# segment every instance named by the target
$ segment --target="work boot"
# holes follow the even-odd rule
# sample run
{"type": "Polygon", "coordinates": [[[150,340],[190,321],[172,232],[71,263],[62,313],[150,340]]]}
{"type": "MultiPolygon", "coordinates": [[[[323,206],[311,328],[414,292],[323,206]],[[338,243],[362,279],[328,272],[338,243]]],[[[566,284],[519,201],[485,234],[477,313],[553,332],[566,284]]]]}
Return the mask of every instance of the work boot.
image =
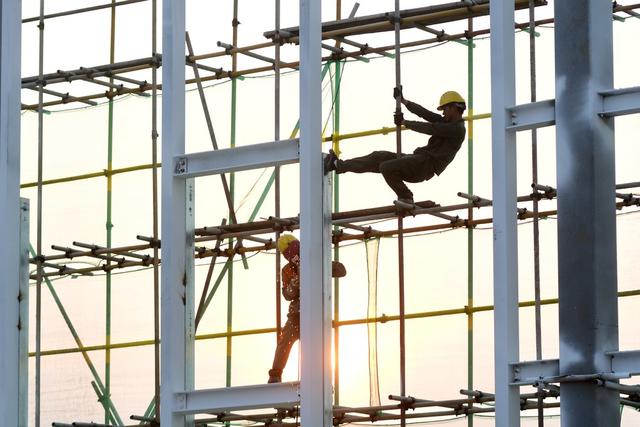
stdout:
{"type": "Polygon", "coordinates": [[[270,369],[269,372],[269,378],[268,383],[280,383],[281,381],[282,370],[278,369],[270,369]]]}
{"type": "Polygon", "coordinates": [[[328,154],[325,156],[324,161],[324,173],[325,175],[332,171],[336,170],[337,166],[337,162],[338,158],[335,152],[331,149],[330,149],[328,154]]]}

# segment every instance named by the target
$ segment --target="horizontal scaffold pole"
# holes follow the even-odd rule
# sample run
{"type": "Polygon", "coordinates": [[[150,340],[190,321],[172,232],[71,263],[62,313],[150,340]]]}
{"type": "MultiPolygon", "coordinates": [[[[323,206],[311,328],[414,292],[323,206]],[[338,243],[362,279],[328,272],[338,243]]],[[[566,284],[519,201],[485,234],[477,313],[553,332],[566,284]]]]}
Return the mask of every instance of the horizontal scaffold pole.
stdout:
{"type": "MultiPolygon", "coordinates": [[[[123,88],[118,94],[110,91],[75,97],[72,99],[47,101],[43,103],[41,107],[47,107],[64,104],[72,101],[77,102],[89,101],[101,98],[109,98],[120,95],[143,93],[152,90],[151,85],[146,84],[135,87],[123,88]]],[[[187,57],[185,65],[190,65],[190,61],[219,57],[223,57],[232,53],[243,53],[271,47],[276,43],[280,43],[284,40],[280,39],[276,42],[273,41],[241,47],[235,47],[221,51],[187,57]]],[[[429,39],[402,43],[401,48],[413,47],[450,40],[459,40],[489,34],[490,29],[440,36],[429,39]]],[[[202,82],[273,71],[274,65],[234,71],[224,71],[220,68],[212,68],[213,75],[201,77],[202,82]]],[[[122,68],[124,63],[114,64],[108,71],[104,68],[112,64],[83,69],[85,76],[88,71],[96,72],[95,77],[104,76],[111,77],[119,74],[151,68],[154,64],[150,63],[122,68]]],[[[377,48],[365,47],[352,52],[333,53],[329,56],[323,57],[323,61],[330,61],[338,59],[359,58],[367,54],[383,54],[395,49],[395,45],[391,45],[377,48]]],[[[66,82],[83,78],[67,74],[52,73],[44,76],[46,84],[66,82]]],[[[444,11],[445,17],[431,18],[436,21],[449,22],[465,19],[471,16],[476,16],[467,11],[468,7],[466,6],[459,10],[465,10],[465,14],[448,16],[444,11]]],[[[640,8],[640,3],[628,5],[614,5],[613,13],[628,12],[640,8]]],[[[342,33],[348,29],[339,29],[325,32],[324,37],[336,39],[343,37],[342,33]]],[[[434,23],[428,20],[424,22],[419,22],[416,17],[407,17],[407,28],[412,28],[415,24],[434,23]]],[[[280,68],[298,69],[299,61],[287,63],[278,63],[280,68]]],[[[36,76],[23,79],[23,84],[37,85],[39,80],[36,76]]],[[[23,105],[23,110],[38,110],[38,104],[23,105]]],[[[553,23],[553,19],[535,21],[535,26],[553,23]]],[[[526,29],[530,25],[526,22],[514,25],[516,29],[526,29]]],[[[527,1],[520,0],[517,6],[527,7],[527,1]]],[[[196,83],[196,79],[188,79],[185,83],[190,84],[196,83]]],[[[382,23],[375,23],[367,25],[391,25],[382,23]]],[[[486,5],[478,4],[474,7],[484,8],[486,5]]],[[[295,37],[291,36],[290,42],[295,42],[295,37]]],[[[464,2],[457,2],[458,9],[464,2]]],[[[545,2],[537,2],[538,7],[545,2]]],[[[141,59],[127,62],[145,61],[141,59]]],[[[161,61],[158,57],[152,61],[161,61]]],[[[161,89],[161,85],[157,85],[157,89],[161,89]]],[[[380,31],[373,29],[369,32],[380,31]]]]}
{"type": "MultiPolygon", "coordinates": [[[[255,235],[272,235],[277,231],[294,230],[299,227],[298,218],[271,218],[267,220],[246,223],[221,225],[213,227],[204,227],[195,229],[195,244],[217,240],[241,237],[266,242],[260,245],[248,247],[238,245],[234,248],[220,249],[197,246],[195,256],[200,259],[215,256],[231,258],[237,254],[241,255],[250,252],[256,252],[274,249],[275,243],[272,238],[262,239],[255,235]]],[[[395,218],[399,215],[395,205],[333,213],[332,218],[333,225],[345,224],[342,231],[334,232],[333,239],[335,243],[352,240],[363,240],[375,237],[391,237],[397,234],[399,230],[366,230],[361,233],[351,234],[345,232],[344,228],[353,229],[353,223],[395,218]]],[[[161,245],[160,241],[145,239],[139,236],[143,240],[148,240],[147,244],[133,245],[108,249],[94,245],[80,244],[90,250],[76,250],[55,246],[57,250],[64,250],[61,254],[44,256],[40,261],[47,262],[84,257],[102,258],[106,255],[111,256],[129,256],[132,252],[148,250],[161,245]]],[[[465,203],[440,206],[431,201],[418,202],[415,209],[402,214],[442,216],[441,213],[466,210],[471,206],[478,208],[492,206],[492,201],[461,193],[461,197],[466,199],[471,198],[478,201],[469,200],[465,203]]],[[[118,263],[82,268],[75,268],[71,271],[62,263],[52,267],[58,271],[46,271],[43,277],[61,276],[71,274],[90,274],[94,272],[107,271],[129,267],[149,266],[155,259],[145,257],[141,259],[121,259],[118,263]]],[[[466,228],[492,223],[492,218],[486,218],[469,220],[458,217],[445,216],[445,223],[430,224],[408,228],[403,231],[408,234],[465,227],[466,228]]],[[[535,200],[555,198],[555,192],[535,192],[518,198],[519,203],[535,200]]],[[[640,206],[640,197],[624,198],[615,205],[619,209],[632,206],[640,206]]],[[[520,221],[532,218],[534,213],[522,208],[515,213],[520,221]]],[[[538,213],[540,218],[556,215],[557,210],[549,210],[538,213]]],[[[30,262],[37,265],[37,258],[31,258],[30,262]]],[[[628,188],[628,184],[624,183],[620,187],[628,188]]]]}

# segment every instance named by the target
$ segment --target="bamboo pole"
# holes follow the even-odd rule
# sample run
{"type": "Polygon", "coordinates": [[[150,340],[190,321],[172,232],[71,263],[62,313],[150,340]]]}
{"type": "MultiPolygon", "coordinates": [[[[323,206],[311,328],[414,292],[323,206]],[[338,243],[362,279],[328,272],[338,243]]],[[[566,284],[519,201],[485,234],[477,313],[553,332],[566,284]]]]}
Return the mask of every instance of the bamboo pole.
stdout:
{"type": "MultiPolygon", "coordinates": [[[[334,95],[333,122],[332,147],[336,153],[340,154],[340,147],[338,137],[340,133],[340,93],[342,73],[341,70],[341,60],[335,61],[334,95]]],[[[334,405],[338,405],[340,401],[340,361],[339,357],[340,339],[340,330],[338,326],[334,330],[334,405]]],[[[333,317],[336,321],[340,319],[340,278],[333,278],[334,285],[333,294],[334,305],[333,310],[333,317]]],[[[339,211],[340,207],[340,182],[339,175],[334,172],[333,175],[334,184],[333,201],[333,212],[339,211]]],[[[340,262],[340,249],[337,243],[334,247],[334,261],[340,262]]],[[[336,8],[337,12],[337,19],[340,19],[341,7],[340,0],[337,0],[336,8]]],[[[336,224],[333,230],[338,232],[339,228],[336,224]]]]}
{"type": "MultiPolygon", "coordinates": [[[[271,233],[280,226],[280,221],[269,220],[262,221],[215,228],[223,229],[211,235],[207,228],[196,229],[196,234],[205,236],[196,238],[196,242],[201,242],[240,236],[246,236],[271,233]]],[[[338,212],[333,215],[333,223],[338,224],[346,223],[350,225],[354,222],[378,219],[388,219],[396,216],[395,206],[386,207],[346,212],[338,212]]],[[[403,230],[407,233],[411,233],[468,227],[492,223],[492,218],[474,220],[459,219],[455,222],[450,222],[414,227],[403,230]]],[[[275,243],[271,240],[262,245],[251,247],[241,247],[237,245],[234,249],[229,249],[222,251],[214,251],[206,248],[196,251],[196,257],[201,258],[209,257],[213,255],[231,257],[237,254],[267,250],[275,248],[275,243]]],[[[348,234],[344,233],[334,236],[335,241],[361,240],[376,237],[388,237],[398,235],[398,230],[377,231],[367,229],[360,234],[348,234]]],[[[88,273],[96,271],[105,271],[134,266],[148,266],[155,258],[145,258],[141,261],[127,261],[123,263],[78,269],[74,269],[76,273],[88,273]]],[[[110,252],[107,248],[88,251],[80,251],[43,257],[40,262],[85,256],[90,257],[110,252]]],[[[413,214],[418,215],[467,209],[469,204],[457,204],[446,206],[439,206],[416,209],[413,214]]],[[[135,245],[116,248],[111,248],[110,253],[130,252],[128,251],[151,249],[153,244],[135,245]]],[[[615,205],[619,209],[630,206],[640,205],[640,198],[619,202],[615,205]]],[[[524,220],[532,218],[533,214],[525,209],[517,215],[519,220],[524,220]]],[[[539,195],[518,196],[518,202],[529,202],[539,195]]],[[[474,205],[479,208],[491,206],[491,200],[482,200],[474,205]]],[[[538,213],[543,218],[557,214],[557,210],[549,210],[538,213]]],[[[286,227],[291,230],[299,228],[295,218],[289,218],[290,224],[286,227]]],[[[417,205],[433,206],[433,202],[418,202],[417,205]]],[[[51,272],[43,274],[43,278],[61,274],[51,272]]],[[[30,259],[30,263],[38,264],[38,257],[30,259]]]]}
{"type": "MultiPolygon", "coordinates": [[[[195,331],[197,331],[199,324],[201,319],[204,314],[204,307],[209,288],[211,281],[213,272],[219,251],[220,245],[222,243],[222,239],[217,239],[215,247],[213,250],[213,254],[209,266],[200,300],[198,307],[196,311],[195,322],[195,331]]],[[[226,219],[223,220],[222,226],[226,223],[226,219]]]]}
{"type": "Polygon", "coordinates": [[[41,19],[45,20],[60,17],[89,12],[103,9],[112,8],[112,9],[117,6],[122,6],[142,2],[148,0],[124,0],[116,2],[114,0],[110,3],[94,6],[82,8],[61,12],[39,16],[32,17],[23,19],[22,24],[26,23],[39,21],[41,19]]]}
{"type": "MultiPolygon", "coordinates": [[[[108,108],[108,125],[107,148],[107,165],[106,176],[107,180],[106,235],[106,246],[108,250],[112,245],[112,179],[113,137],[113,116],[114,110],[113,99],[109,97],[108,108]]],[[[111,399],[111,351],[109,347],[111,343],[111,307],[112,303],[111,294],[111,289],[112,281],[111,270],[105,273],[105,343],[106,347],[105,352],[105,372],[104,395],[111,399]]],[[[115,0],[112,0],[111,4],[110,25],[110,50],[109,59],[110,63],[115,63],[115,33],[116,13],[115,0]]],[[[110,408],[105,405],[105,416],[104,420],[105,424],[116,421],[111,418],[110,408]]],[[[106,253],[107,265],[111,265],[111,253],[106,253]]],[[[109,82],[114,83],[111,77],[109,82]]]]}
{"type": "MultiPolygon", "coordinates": [[[[192,59],[192,68],[196,81],[200,100],[212,145],[214,150],[218,150],[219,149],[208,105],[200,77],[196,62],[192,59]]],[[[238,223],[233,204],[233,195],[225,174],[220,174],[221,181],[227,204],[231,224],[232,223],[238,223]]],[[[188,31],[187,31],[185,36],[189,57],[193,56],[193,49],[188,31]]],[[[232,112],[232,129],[233,141],[232,146],[235,145],[235,118],[235,114],[232,112]]],[[[232,94],[232,105],[234,105],[236,95],[232,94]]],[[[246,258],[243,257],[243,263],[247,266],[246,258]]],[[[231,177],[232,181],[234,176],[232,173],[231,177]]]]}
{"type": "MultiPolygon", "coordinates": [[[[403,215],[398,213],[397,217],[398,239],[398,281],[399,303],[399,353],[400,375],[400,392],[401,396],[406,396],[406,358],[405,325],[405,299],[404,266],[404,246],[403,215]]],[[[401,70],[400,30],[402,21],[400,9],[400,0],[395,0],[395,14],[392,21],[394,27],[395,43],[395,86],[400,91],[402,87],[401,70]]],[[[396,151],[399,158],[402,154],[402,141],[401,126],[398,122],[396,125],[396,151]]],[[[395,115],[402,115],[402,109],[401,98],[397,96],[396,101],[395,115]]],[[[406,423],[406,409],[402,407],[400,417],[400,426],[405,427],[406,423]]],[[[336,34],[344,36],[348,34],[336,34]]]]}
{"type": "MultiPolygon", "coordinates": [[[[462,2],[456,2],[410,9],[401,10],[397,7],[391,12],[359,17],[354,17],[332,22],[327,22],[322,25],[322,38],[327,39],[336,36],[347,36],[385,31],[396,31],[395,20],[390,19],[394,13],[400,21],[400,29],[412,28],[415,23],[429,25],[463,19],[474,16],[488,15],[489,11],[489,0],[476,0],[471,6],[462,2]]],[[[296,44],[299,40],[299,26],[282,29],[290,34],[288,41],[296,44]]],[[[528,8],[528,0],[516,0],[516,9],[528,8]]],[[[273,32],[264,32],[264,36],[268,38],[272,37],[273,32]]],[[[536,4],[541,7],[545,2],[537,0],[536,4]]]]}
{"type": "MultiPolygon", "coordinates": [[[[275,0],[275,33],[274,42],[275,49],[274,58],[275,58],[274,71],[274,141],[280,141],[281,83],[280,60],[281,53],[280,32],[281,8],[281,4],[280,0],[275,0]]],[[[276,246],[275,278],[276,336],[276,346],[280,336],[282,327],[281,322],[282,313],[281,294],[281,261],[279,248],[276,246]]],[[[274,171],[274,191],[275,217],[281,217],[281,195],[280,166],[275,166],[274,171]]],[[[276,228],[275,237],[275,241],[278,242],[280,235],[280,230],[276,228]]]]}
{"type": "MultiPolygon", "coordinates": [[[[65,73],[53,73],[44,76],[47,84],[77,80],[84,77],[69,74],[74,73],[90,73],[95,70],[92,75],[97,76],[106,75],[116,69],[118,73],[130,72],[150,68],[153,61],[158,61],[158,58],[148,58],[148,59],[129,61],[129,67],[125,63],[119,64],[115,67],[104,66],[94,67],[90,69],[86,68],[65,73]],[[140,63],[145,65],[134,65],[140,63]]],[[[456,40],[468,37],[473,37],[490,34],[490,29],[475,31],[471,34],[461,33],[442,37],[410,42],[401,44],[401,48],[413,47],[450,40],[456,40]]],[[[203,77],[201,81],[207,81],[258,73],[272,70],[273,66],[267,66],[238,71],[234,73],[230,72],[217,73],[212,76],[203,77]]],[[[362,55],[363,52],[361,48],[358,52],[346,52],[337,56],[333,54],[322,59],[325,60],[345,59],[350,57],[362,55]]],[[[614,5],[613,13],[630,11],[640,8],[640,3],[629,5],[614,5]]],[[[72,100],[81,102],[109,96],[107,92],[78,97],[72,100]]],[[[394,45],[377,48],[366,48],[364,53],[381,54],[394,49],[394,45]]],[[[152,89],[149,84],[141,88],[124,88],[120,94],[142,93],[152,89]]],[[[249,51],[269,47],[273,43],[264,43],[255,45],[237,48],[237,51],[249,51]]],[[[202,59],[219,56],[223,56],[228,53],[224,51],[211,54],[198,55],[195,59],[202,59]]],[[[23,78],[23,84],[27,88],[29,83],[33,86],[37,85],[38,77],[23,78]]],[[[64,104],[72,101],[70,100],[59,100],[43,103],[45,107],[64,104]]],[[[299,62],[294,62],[281,64],[281,67],[295,69],[299,66],[299,62]]],[[[550,24],[555,21],[551,18],[536,21],[536,25],[550,24]]],[[[38,104],[33,105],[24,105],[22,110],[37,110],[38,104]]],[[[528,28],[529,22],[515,24],[516,29],[528,28]]],[[[195,84],[195,79],[187,79],[186,84],[195,84]]],[[[458,19],[465,19],[469,16],[463,16],[458,19]]],[[[157,89],[162,89],[160,84],[157,89]]]]}
{"type": "MultiPolygon", "coordinates": [[[[227,262],[228,269],[227,276],[227,333],[229,334],[233,329],[233,287],[234,269],[233,263],[227,262]]],[[[231,120],[231,129],[230,148],[236,147],[237,114],[237,78],[231,78],[232,85],[231,120]]],[[[232,383],[232,337],[229,335],[226,340],[226,386],[230,387],[232,383]]],[[[237,46],[238,42],[238,9],[239,7],[238,0],[233,0],[232,40],[233,46],[237,46]]],[[[235,172],[230,172],[230,195],[231,204],[229,212],[230,219],[233,223],[237,223],[234,212],[235,188],[235,172]]],[[[232,71],[234,74],[237,70],[237,52],[232,53],[232,71]]],[[[229,238],[228,243],[229,247],[233,247],[234,243],[233,238],[229,238]]],[[[245,257],[241,253],[246,268],[249,268],[245,257]]],[[[238,239],[236,247],[241,247],[242,241],[238,239]]],[[[209,298],[203,308],[203,313],[206,309],[206,306],[210,300],[209,298]]],[[[212,291],[211,296],[214,296],[212,291]]]]}
{"type": "MultiPolygon", "coordinates": [[[[152,172],[152,213],[153,217],[152,230],[154,242],[159,242],[159,207],[158,184],[158,149],[157,145],[158,135],[158,111],[157,74],[158,64],[155,60],[152,64],[151,124],[152,172]]],[[[153,256],[152,266],[153,270],[154,338],[154,418],[159,424],[160,420],[160,378],[161,374],[160,357],[160,283],[159,260],[159,244],[152,244],[153,256]]],[[[156,58],[158,54],[157,49],[157,0],[152,0],[151,33],[151,57],[156,58]]]]}
{"type": "MultiPolygon", "coordinates": [[[[540,283],[540,254],[539,231],[539,201],[535,197],[532,202],[533,206],[533,239],[534,287],[535,309],[534,308],[535,324],[536,360],[542,360],[541,306],[540,303],[541,294],[540,283]]],[[[535,25],[535,7],[533,0],[529,0],[529,54],[530,76],[530,102],[537,102],[536,73],[535,25]]],[[[537,129],[533,128],[531,132],[532,158],[532,186],[537,186],[538,180],[537,129]]],[[[537,403],[537,415],[538,427],[544,427],[544,407],[542,398],[538,396],[537,403]]],[[[542,392],[542,385],[540,385],[537,390],[542,392]]]]}
{"type": "MultiPolygon", "coordinates": [[[[99,76],[115,72],[122,73],[135,71],[151,67],[151,62],[158,61],[158,58],[148,58],[146,59],[130,61],[112,66],[106,65],[90,68],[83,68],[69,72],[54,73],[45,75],[44,78],[48,84],[70,81],[81,79],[90,73],[94,76],[99,76]],[[77,73],[84,74],[78,77],[77,73]]],[[[202,82],[259,73],[272,70],[274,66],[268,66],[232,72],[223,72],[202,78],[202,82]]],[[[449,40],[455,40],[464,38],[470,34],[461,33],[439,38],[434,38],[413,42],[403,43],[400,48],[412,47],[449,40]]],[[[340,55],[333,54],[322,59],[327,60],[343,59],[363,55],[362,49],[361,49],[356,52],[345,52],[340,55]]],[[[231,52],[238,52],[255,50],[272,46],[272,42],[232,49],[231,52]]],[[[78,97],[72,100],[81,102],[110,96],[107,92],[78,97]]],[[[120,94],[142,93],[151,90],[150,85],[139,88],[124,88],[120,94]]],[[[364,53],[380,54],[396,48],[392,45],[378,48],[367,48],[364,53]]],[[[614,12],[626,11],[640,8],[640,4],[614,7],[614,12]]],[[[227,51],[195,56],[195,60],[227,55],[227,51]]],[[[38,80],[37,76],[23,79],[23,86],[35,85],[38,80]]],[[[64,104],[71,100],[60,100],[43,103],[45,107],[64,104]]],[[[298,69],[299,62],[294,62],[280,64],[284,68],[298,69]]],[[[24,110],[36,110],[39,105],[23,105],[24,110]]],[[[489,33],[489,29],[476,32],[470,36],[485,35],[489,33]]],[[[552,23],[553,19],[536,21],[537,25],[552,23]]],[[[515,24],[518,29],[526,28],[529,23],[515,24]]],[[[186,84],[195,84],[195,79],[187,79],[186,84]]],[[[457,19],[463,19],[468,17],[464,16],[457,19]]],[[[158,85],[159,90],[162,85],[158,85]]]]}
{"type": "MultiPolygon", "coordinates": [[[[474,376],[474,334],[473,330],[474,322],[474,314],[473,310],[474,300],[474,227],[467,227],[467,306],[469,309],[467,313],[467,387],[473,390],[474,376]]],[[[474,194],[474,182],[473,178],[474,172],[474,87],[474,46],[473,37],[469,37],[467,43],[468,111],[469,118],[468,123],[468,166],[467,170],[468,176],[468,194],[474,194]]],[[[467,217],[469,221],[473,221],[473,204],[470,200],[467,212],[467,217]]],[[[468,427],[473,427],[474,423],[473,413],[470,413],[467,418],[467,423],[468,427]]],[[[468,33],[473,34],[473,18],[468,18],[468,33]]],[[[469,405],[473,408],[473,402],[469,405]]]]}
{"type": "MultiPolygon", "coordinates": [[[[105,387],[97,371],[74,326],[55,289],[49,279],[45,277],[43,279],[47,286],[55,303],[77,346],[72,353],[79,352],[81,353],[93,377],[99,392],[102,397],[99,401],[103,406],[106,411],[110,411],[112,419],[122,424],[118,413],[109,396],[105,394],[105,387]]],[[[30,353],[30,357],[34,357],[38,358],[40,353],[38,351],[30,353]]],[[[32,255],[36,255],[33,249],[30,245],[30,251],[32,255]]],[[[100,346],[102,350],[106,350],[107,346],[100,346]]]]}
{"type": "Polygon", "coordinates": [[[43,278],[42,251],[42,206],[43,188],[42,184],[43,176],[43,96],[44,42],[44,0],[40,0],[40,10],[38,27],[39,33],[38,77],[39,75],[38,114],[37,150],[38,156],[37,175],[37,213],[36,236],[37,242],[36,305],[36,334],[35,343],[36,349],[35,372],[35,426],[40,427],[41,417],[41,356],[42,318],[42,282],[43,278]]]}
{"type": "MultiPolygon", "coordinates": [[[[465,315],[469,309],[465,306],[460,308],[446,309],[424,312],[419,312],[406,314],[406,319],[416,319],[447,316],[460,314],[465,315]]],[[[399,320],[399,315],[386,315],[373,318],[369,318],[342,320],[333,324],[334,327],[339,326],[341,327],[353,325],[359,325],[376,322],[377,323],[386,323],[399,320]]],[[[48,356],[105,350],[105,345],[96,345],[92,346],[88,346],[54,349],[42,351],[42,356],[48,356]]],[[[111,349],[118,349],[139,347],[153,345],[154,343],[153,339],[127,342],[115,343],[110,346],[111,349]]],[[[275,328],[262,328],[258,329],[232,331],[232,336],[236,337],[272,333],[276,332],[275,328]]],[[[225,332],[197,335],[195,340],[205,340],[225,338],[229,335],[225,332]]],[[[622,298],[635,297],[640,296],[640,288],[635,290],[623,291],[618,292],[618,297],[622,298]]],[[[478,306],[473,308],[474,313],[492,311],[495,307],[492,305],[478,306]]],[[[535,307],[535,300],[519,302],[519,308],[535,307]]],[[[558,298],[540,300],[542,305],[554,305],[558,303],[558,298]]],[[[30,352],[29,357],[35,357],[35,352],[30,352]]]]}
{"type": "MultiPolygon", "coordinates": [[[[142,165],[137,165],[121,168],[90,173],[46,180],[42,182],[43,186],[76,181],[80,180],[111,176],[119,174],[142,171],[154,168],[154,164],[144,164],[142,165]]],[[[382,128],[364,131],[341,134],[324,137],[323,142],[331,141],[336,144],[343,140],[359,138],[377,135],[385,135],[393,131],[393,128],[383,127],[382,128]]],[[[472,116],[466,116],[464,120],[476,120],[491,118],[491,113],[485,113],[472,116]]],[[[37,186],[37,182],[28,182],[21,184],[21,188],[29,188],[37,186]]],[[[155,166],[160,169],[162,164],[158,163],[155,166]]],[[[290,138],[295,139],[295,133],[292,133],[290,138]]],[[[408,130],[403,127],[402,131],[408,130]]]]}

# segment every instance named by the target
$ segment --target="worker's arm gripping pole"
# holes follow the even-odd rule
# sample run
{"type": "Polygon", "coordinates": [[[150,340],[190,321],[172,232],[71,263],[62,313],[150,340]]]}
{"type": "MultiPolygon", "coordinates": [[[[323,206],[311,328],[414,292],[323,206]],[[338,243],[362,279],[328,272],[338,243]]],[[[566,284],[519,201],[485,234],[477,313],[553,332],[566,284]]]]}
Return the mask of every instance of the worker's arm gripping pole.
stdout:
{"type": "Polygon", "coordinates": [[[321,72],[320,2],[315,0],[300,0],[300,26],[301,30],[300,47],[300,188],[301,260],[301,350],[302,364],[300,384],[301,402],[301,424],[307,427],[328,427],[332,425],[331,384],[331,337],[330,258],[331,251],[330,228],[330,193],[328,187],[328,178],[323,175],[321,144],[321,72]]]}
{"type": "Polygon", "coordinates": [[[491,42],[492,138],[494,235],[493,258],[495,312],[494,317],[495,378],[496,396],[496,427],[516,427],[520,425],[519,410],[520,406],[519,391],[517,387],[508,385],[513,381],[509,364],[519,361],[518,323],[518,270],[516,216],[516,141],[515,132],[506,128],[512,123],[507,107],[515,105],[515,74],[514,3],[510,1],[500,1],[492,0],[490,4],[492,37],[491,42]]]}

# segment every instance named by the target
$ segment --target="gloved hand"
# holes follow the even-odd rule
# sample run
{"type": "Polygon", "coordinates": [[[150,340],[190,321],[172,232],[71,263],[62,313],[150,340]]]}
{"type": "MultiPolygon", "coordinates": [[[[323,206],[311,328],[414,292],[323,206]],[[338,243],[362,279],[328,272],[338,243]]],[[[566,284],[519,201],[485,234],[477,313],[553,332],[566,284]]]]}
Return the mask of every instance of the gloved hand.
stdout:
{"type": "Polygon", "coordinates": [[[404,120],[403,113],[401,112],[397,112],[395,113],[394,114],[394,124],[398,126],[402,126],[404,124],[404,120]]]}
{"type": "Polygon", "coordinates": [[[402,100],[403,96],[402,91],[402,87],[401,85],[398,87],[394,87],[393,91],[393,95],[394,99],[401,98],[402,100]]]}

